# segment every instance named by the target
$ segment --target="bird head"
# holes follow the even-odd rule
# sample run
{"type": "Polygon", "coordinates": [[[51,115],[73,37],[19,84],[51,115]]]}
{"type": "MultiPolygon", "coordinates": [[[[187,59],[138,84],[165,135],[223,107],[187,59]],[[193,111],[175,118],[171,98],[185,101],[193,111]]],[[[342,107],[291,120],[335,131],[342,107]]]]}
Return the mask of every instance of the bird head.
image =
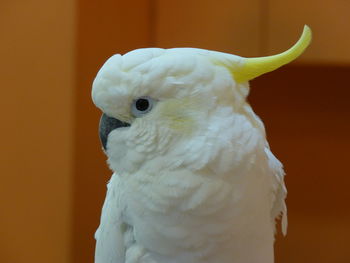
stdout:
{"type": "MultiPolygon", "coordinates": [[[[152,165],[153,169],[160,169],[164,166],[170,167],[189,166],[193,169],[201,169],[221,154],[226,156],[227,162],[238,161],[245,151],[254,150],[257,144],[265,142],[264,126],[253,112],[246,100],[249,90],[249,80],[268,72],[272,71],[298,57],[308,45],[311,39],[311,31],[306,25],[302,36],[292,48],[278,55],[255,58],[246,58],[219,52],[190,48],[176,48],[170,49],[148,48],[135,50],[124,55],[115,55],[108,59],[97,74],[93,84],[92,94],[93,102],[103,112],[100,123],[100,138],[111,169],[120,173],[131,173],[143,166],[152,165]],[[231,143],[230,151],[230,155],[223,150],[231,143]]],[[[221,160],[225,159],[222,155],[221,160]]]]}

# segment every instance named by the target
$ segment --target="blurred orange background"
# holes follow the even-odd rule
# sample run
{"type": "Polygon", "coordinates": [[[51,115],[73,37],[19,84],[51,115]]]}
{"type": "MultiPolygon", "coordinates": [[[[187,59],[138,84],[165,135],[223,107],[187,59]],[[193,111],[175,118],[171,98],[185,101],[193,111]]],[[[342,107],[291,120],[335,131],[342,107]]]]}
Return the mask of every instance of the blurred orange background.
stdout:
{"type": "Polygon", "coordinates": [[[116,0],[26,0],[2,1],[0,11],[1,96],[2,148],[0,155],[1,172],[0,195],[0,263],[49,262],[85,263],[93,262],[94,244],[93,234],[98,225],[107,182],[111,174],[105,163],[97,132],[100,112],[93,105],[90,98],[91,85],[96,73],[106,59],[112,55],[143,47],[172,47],[189,46],[223,51],[248,57],[270,55],[287,49],[298,39],[304,24],[310,25],[314,34],[313,43],[302,57],[290,65],[252,81],[250,101],[254,109],[265,122],[272,150],[284,164],[287,174],[286,181],[288,189],[289,229],[286,238],[278,235],[276,245],[276,262],[291,263],[299,262],[340,263],[350,262],[350,213],[349,209],[350,193],[349,151],[350,147],[350,86],[348,78],[350,74],[350,1],[342,0],[288,0],[284,1],[268,0],[237,1],[231,0],[179,0],[175,1],[145,0],[126,1],[116,0]]]}

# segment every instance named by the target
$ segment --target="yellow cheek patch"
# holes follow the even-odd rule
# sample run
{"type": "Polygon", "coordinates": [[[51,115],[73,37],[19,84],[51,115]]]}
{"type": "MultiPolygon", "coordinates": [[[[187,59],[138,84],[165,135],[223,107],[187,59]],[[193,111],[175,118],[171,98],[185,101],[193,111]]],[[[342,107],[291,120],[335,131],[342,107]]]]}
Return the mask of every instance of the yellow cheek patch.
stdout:
{"type": "Polygon", "coordinates": [[[157,108],[157,118],[170,129],[183,134],[187,134],[191,133],[197,122],[195,113],[199,111],[194,99],[188,98],[184,98],[182,99],[172,99],[164,101],[158,103],[157,108]]]}

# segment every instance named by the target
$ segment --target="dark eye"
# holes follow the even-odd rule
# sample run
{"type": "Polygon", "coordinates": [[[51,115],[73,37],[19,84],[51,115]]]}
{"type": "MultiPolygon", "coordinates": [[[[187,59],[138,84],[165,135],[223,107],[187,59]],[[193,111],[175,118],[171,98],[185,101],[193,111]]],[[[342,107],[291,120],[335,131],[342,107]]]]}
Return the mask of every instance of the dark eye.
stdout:
{"type": "Polygon", "coordinates": [[[150,104],[148,99],[144,98],[139,98],[141,99],[136,100],[135,106],[138,111],[145,111],[149,108],[150,104]]]}
{"type": "Polygon", "coordinates": [[[153,106],[154,106],[155,102],[154,100],[148,97],[141,97],[133,101],[131,108],[131,113],[136,117],[142,116],[152,110],[153,106]]]}

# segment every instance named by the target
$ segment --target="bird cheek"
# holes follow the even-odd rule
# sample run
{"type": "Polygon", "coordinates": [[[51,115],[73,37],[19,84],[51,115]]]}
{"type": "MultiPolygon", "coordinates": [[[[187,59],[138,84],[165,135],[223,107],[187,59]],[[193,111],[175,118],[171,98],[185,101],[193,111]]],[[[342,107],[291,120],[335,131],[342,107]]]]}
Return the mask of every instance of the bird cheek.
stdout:
{"type": "Polygon", "coordinates": [[[110,169],[119,174],[128,174],[133,173],[140,169],[140,168],[147,158],[147,154],[137,151],[138,146],[130,135],[132,132],[132,128],[128,129],[117,129],[111,132],[108,139],[108,145],[107,150],[108,162],[110,169]]]}
{"type": "Polygon", "coordinates": [[[175,118],[172,118],[168,120],[169,128],[174,131],[181,134],[188,134],[192,131],[193,125],[193,120],[189,119],[191,118],[183,117],[182,116],[180,117],[176,116],[175,118]]]}
{"type": "Polygon", "coordinates": [[[186,134],[191,133],[195,125],[195,121],[191,113],[186,106],[189,106],[183,104],[182,101],[176,101],[164,105],[163,104],[159,111],[159,118],[162,124],[172,131],[182,134],[186,134]]]}
{"type": "Polygon", "coordinates": [[[119,171],[124,168],[122,166],[127,154],[127,146],[125,142],[123,131],[117,130],[115,130],[110,133],[108,137],[107,148],[106,153],[108,157],[108,163],[110,167],[113,171],[118,171],[119,173],[119,171]]]}

